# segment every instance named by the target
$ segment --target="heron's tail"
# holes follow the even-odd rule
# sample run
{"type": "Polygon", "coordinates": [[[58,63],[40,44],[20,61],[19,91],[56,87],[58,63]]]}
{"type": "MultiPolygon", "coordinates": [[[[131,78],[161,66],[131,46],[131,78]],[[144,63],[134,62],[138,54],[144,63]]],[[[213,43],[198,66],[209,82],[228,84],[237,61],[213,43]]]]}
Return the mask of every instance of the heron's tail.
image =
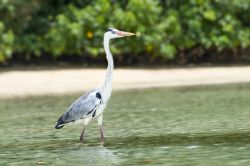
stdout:
{"type": "Polygon", "coordinates": [[[56,126],[55,124],[55,129],[62,129],[60,128],[64,127],[63,115],[58,119],[56,126]]]}

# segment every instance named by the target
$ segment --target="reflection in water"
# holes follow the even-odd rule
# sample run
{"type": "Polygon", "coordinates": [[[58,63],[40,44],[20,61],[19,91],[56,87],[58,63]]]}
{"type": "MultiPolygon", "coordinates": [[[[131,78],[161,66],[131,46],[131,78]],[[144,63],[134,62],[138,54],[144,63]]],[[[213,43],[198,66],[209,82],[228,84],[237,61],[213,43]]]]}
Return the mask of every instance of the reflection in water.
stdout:
{"type": "MultiPolygon", "coordinates": [[[[77,151],[78,155],[77,155],[79,160],[80,158],[82,165],[91,165],[106,166],[116,164],[118,164],[118,161],[117,156],[114,155],[113,151],[101,145],[102,146],[93,146],[95,147],[88,146],[84,146],[82,147],[77,151]]],[[[72,158],[74,158],[75,155],[71,154],[72,158]]],[[[73,151],[71,152],[75,154],[75,151],[73,151]]]]}

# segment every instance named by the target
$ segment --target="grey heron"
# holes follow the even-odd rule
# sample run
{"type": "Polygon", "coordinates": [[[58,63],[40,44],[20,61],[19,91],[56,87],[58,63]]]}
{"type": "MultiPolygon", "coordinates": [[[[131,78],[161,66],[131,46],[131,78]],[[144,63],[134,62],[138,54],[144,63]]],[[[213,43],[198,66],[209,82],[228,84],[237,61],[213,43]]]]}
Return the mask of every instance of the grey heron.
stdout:
{"type": "Polygon", "coordinates": [[[86,125],[93,119],[97,119],[98,124],[100,129],[100,141],[104,143],[103,126],[103,112],[107,104],[112,92],[112,82],[114,65],[112,56],[109,47],[109,43],[110,39],[123,37],[128,36],[132,36],[136,34],[128,32],[120,31],[118,30],[110,27],[104,35],[104,47],[108,64],[106,75],[106,77],[101,87],[98,88],[91,91],[80,97],[75,101],[71,104],[67,111],[63,113],[63,114],[58,120],[55,126],[56,129],[60,129],[64,126],[71,123],[75,123],[82,124],[83,128],[80,137],[80,142],[84,142],[83,138],[86,125]]]}

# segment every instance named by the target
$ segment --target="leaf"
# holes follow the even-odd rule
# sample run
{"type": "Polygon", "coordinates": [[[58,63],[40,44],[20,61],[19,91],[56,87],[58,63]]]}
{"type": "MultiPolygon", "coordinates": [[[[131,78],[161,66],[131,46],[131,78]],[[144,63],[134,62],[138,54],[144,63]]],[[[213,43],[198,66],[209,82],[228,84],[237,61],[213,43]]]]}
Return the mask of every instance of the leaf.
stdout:
{"type": "Polygon", "coordinates": [[[176,53],[176,49],[174,45],[168,44],[162,44],[160,50],[160,51],[164,57],[168,58],[169,59],[173,59],[176,53]]]}
{"type": "Polygon", "coordinates": [[[216,19],[216,12],[213,10],[208,10],[206,11],[205,11],[203,15],[205,19],[212,21],[215,21],[216,19]]]}

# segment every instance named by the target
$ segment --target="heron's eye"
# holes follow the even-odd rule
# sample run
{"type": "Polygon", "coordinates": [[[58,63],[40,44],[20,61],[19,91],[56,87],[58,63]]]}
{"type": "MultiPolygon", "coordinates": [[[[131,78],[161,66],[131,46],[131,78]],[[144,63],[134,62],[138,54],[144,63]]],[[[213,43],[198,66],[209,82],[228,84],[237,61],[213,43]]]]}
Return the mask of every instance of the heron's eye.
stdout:
{"type": "Polygon", "coordinates": [[[115,31],[111,28],[109,28],[108,31],[109,31],[114,34],[115,34],[115,31]]]}

